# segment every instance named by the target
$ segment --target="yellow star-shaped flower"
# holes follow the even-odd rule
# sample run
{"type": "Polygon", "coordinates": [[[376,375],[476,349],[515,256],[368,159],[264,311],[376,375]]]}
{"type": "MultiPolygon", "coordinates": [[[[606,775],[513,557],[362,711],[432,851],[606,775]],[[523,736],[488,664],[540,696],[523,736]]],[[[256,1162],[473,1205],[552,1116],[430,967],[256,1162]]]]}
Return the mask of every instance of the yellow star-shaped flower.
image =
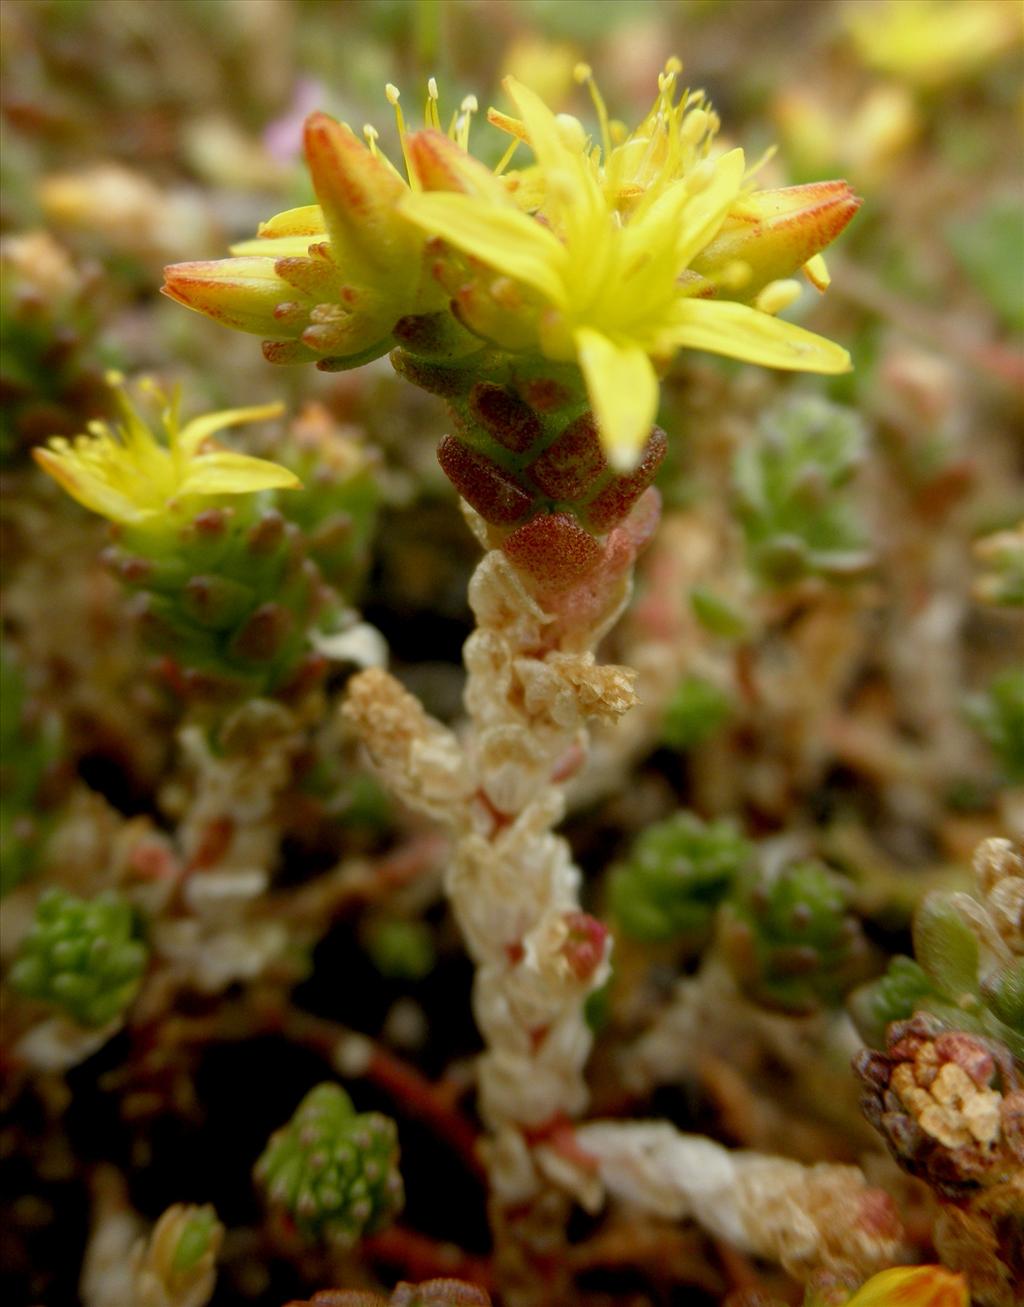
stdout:
{"type": "Polygon", "coordinates": [[[164,442],[158,439],[129,399],[122,378],[114,372],[107,377],[115,394],[121,420],[113,426],[103,421],[90,422],[87,433],[70,440],[59,436],[33,451],[36,462],[82,505],[114,522],[131,527],[157,527],[184,520],[203,498],[241,495],[264,490],[300,487],[299,479],[287,469],[270,461],[232,451],[212,443],[212,436],[227,427],[277,417],[283,410],[280,404],[227,410],[200,416],[180,426],[177,395],[161,396],[164,442]]]}
{"type": "Polygon", "coordinates": [[[534,93],[510,78],[506,82],[542,177],[540,209],[525,213],[510,189],[408,193],[398,207],[409,220],[524,289],[533,311],[536,347],[555,361],[575,361],[581,369],[609,458],[620,468],[632,467],[654,421],[658,399],[657,368],[682,347],[706,350],[770,367],[836,374],[850,369],[849,354],[834,343],[750,305],[714,297],[717,288],[691,267],[720,233],[731,211],[743,208],[746,167],[741,149],[713,158],[687,148],[686,114],[654,113],[622,144],[604,153],[589,143],[576,120],[555,116],[534,93]]]}

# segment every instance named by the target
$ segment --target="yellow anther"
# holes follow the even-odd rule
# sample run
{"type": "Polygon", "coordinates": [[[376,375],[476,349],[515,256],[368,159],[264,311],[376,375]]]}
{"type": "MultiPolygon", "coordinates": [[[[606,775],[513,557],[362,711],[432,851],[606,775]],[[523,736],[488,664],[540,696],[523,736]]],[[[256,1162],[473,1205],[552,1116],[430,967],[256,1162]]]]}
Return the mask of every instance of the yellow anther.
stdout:
{"type": "Polygon", "coordinates": [[[595,81],[590,65],[581,62],[574,68],[574,78],[578,83],[587,85],[599,122],[602,144],[603,156],[606,161],[612,150],[612,140],[608,115],[606,106],[595,81]]]}
{"type": "Polygon", "coordinates": [[[397,108],[400,97],[400,90],[393,84],[387,83],[385,87],[385,95],[391,105],[397,108]]]}
{"type": "Polygon", "coordinates": [[[438,102],[438,89],[435,77],[430,77],[427,84],[428,96],[424,111],[424,121],[427,128],[441,130],[438,102]]]}
{"type": "Polygon", "coordinates": [[[683,144],[692,147],[697,145],[707,132],[711,115],[703,109],[697,109],[686,114],[683,120],[680,137],[683,144]]]}
{"type": "Polygon", "coordinates": [[[827,290],[831,282],[831,276],[829,272],[823,255],[819,253],[813,256],[804,266],[802,271],[815,288],[820,292],[827,290]]]}
{"type": "Polygon", "coordinates": [[[801,290],[799,283],[790,279],[771,281],[761,290],[755,301],[755,307],[760,311],[773,316],[788,307],[799,297],[801,290]]]}

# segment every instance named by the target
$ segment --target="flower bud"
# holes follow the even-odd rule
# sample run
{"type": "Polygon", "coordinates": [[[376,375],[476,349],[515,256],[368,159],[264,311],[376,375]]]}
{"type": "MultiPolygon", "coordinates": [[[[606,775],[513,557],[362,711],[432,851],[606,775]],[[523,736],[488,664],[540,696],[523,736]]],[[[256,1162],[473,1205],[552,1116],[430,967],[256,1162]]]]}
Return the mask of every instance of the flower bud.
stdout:
{"type": "Polygon", "coordinates": [[[834,181],[756,192],[742,197],[732,208],[715,238],[690,262],[690,271],[704,278],[716,289],[716,297],[752,302],[768,284],[789,278],[830,244],[852,219],[861,202],[845,181],[834,181]],[[722,285],[723,274],[738,261],[749,269],[748,279],[735,291],[722,285]]]}
{"type": "Polygon", "coordinates": [[[304,131],[305,152],[314,188],[320,203],[334,261],[347,272],[373,269],[369,281],[396,284],[416,273],[423,237],[397,213],[397,204],[409,188],[386,160],[369,149],[348,127],[319,112],[307,118],[304,131]]]}
{"type": "Polygon", "coordinates": [[[305,311],[294,322],[291,315],[276,310],[299,298],[307,304],[309,300],[279,275],[275,268],[278,260],[268,257],[248,256],[220,260],[191,262],[172,265],[166,268],[163,293],[170,298],[227,326],[275,340],[296,340],[305,324],[305,311]]]}
{"type": "Polygon", "coordinates": [[[406,153],[412,181],[425,191],[441,191],[458,192],[503,202],[506,193],[504,185],[491,170],[474,158],[455,141],[441,132],[434,130],[424,130],[407,135],[405,142],[406,153]]]}

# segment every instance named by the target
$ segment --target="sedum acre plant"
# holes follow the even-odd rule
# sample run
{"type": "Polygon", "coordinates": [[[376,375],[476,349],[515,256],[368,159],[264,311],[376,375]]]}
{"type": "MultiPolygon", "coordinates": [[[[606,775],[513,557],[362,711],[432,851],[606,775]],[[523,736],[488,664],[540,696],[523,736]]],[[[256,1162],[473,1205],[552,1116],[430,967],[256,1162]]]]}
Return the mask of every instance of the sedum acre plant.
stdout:
{"type": "MultiPolygon", "coordinates": [[[[83,1302],[204,1307],[222,1256],[230,1299],[314,1294],[309,1307],[384,1307],[389,1282],[393,1307],[562,1307],[605,1299],[676,1300],[680,1283],[739,1307],[803,1299],[806,1307],[967,1307],[1010,1307],[1020,1261],[1021,860],[1007,840],[982,846],[974,896],[894,885],[887,860],[958,859],[988,792],[969,785],[955,821],[927,807],[960,776],[920,760],[938,695],[906,649],[969,624],[931,590],[966,561],[944,514],[974,474],[964,461],[909,489],[878,473],[890,455],[915,466],[902,408],[928,414],[934,448],[955,446],[955,379],[887,340],[871,383],[898,396],[871,421],[827,399],[688,354],[834,379],[852,368],[846,347],[783,318],[802,287],[829,288],[824,254],[861,204],[845,180],[774,188],[730,140],[705,92],[684,87],[679,60],[665,62],[648,112],[621,123],[569,44],[550,55],[544,97],[530,87],[543,56],[526,45],[509,55],[505,108],[486,112],[498,146],[480,149],[475,97],[444,117],[433,78],[418,128],[389,84],[399,152],[317,109],[300,126],[314,202],[273,215],[224,258],[170,263],[164,294],[216,324],[261,338],[267,362],[363,376],[321,378],[289,424],[242,447],[224,432],[281,417],[278,403],[182,418],[178,394],[108,376],[113,417],[35,447],[35,465],[110,528],[103,562],[120,584],[166,682],[192,704],[171,750],[144,749],[166,705],[130,658],[100,695],[71,698],[60,723],[32,715],[21,680],[4,678],[15,777],[4,776],[1,842],[34,837],[13,871],[14,990],[71,1020],[18,1014],[10,1065],[59,1075],[125,1025],[124,1118],[140,1136],[168,1102],[249,1159],[269,1217],[226,1233],[212,1206],[172,1206],[147,1237],[127,1192],[97,1167],[83,1302]],[[442,667],[416,619],[445,589],[444,640],[465,620],[457,529],[428,542],[419,512],[437,488],[404,438],[444,408],[435,458],[482,553],[471,575],[462,668],[442,667]],[[863,1114],[900,1166],[923,1182],[905,1230],[892,1197],[852,1163],[866,1143],[849,1064],[857,1029],[863,1114]],[[873,541],[852,483],[863,464],[884,493],[928,524],[928,548],[898,529],[873,541]],[[295,1115],[268,1138],[275,1095],[232,1082],[207,1052],[228,1040],[284,1081],[295,1115]],[[58,750],[79,764],[79,786],[39,832],[29,821],[58,750]],[[906,926],[915,899],[912,958],[882,964],[866,941],[906,926]],[[117,887],[92,898],[36,889],[26,874],[49,857],[63,885],[117,887]],[[395,1116],[359,1111],[335,1078],[363,1080],[395,1116]],[[477,1045],[448,1005],[470,988],[477,1045]],[[884,567],[899,558],[901,593],[887,608],[884,567]],[[591,122],[558,110],[589,95],[591,122]],[[121,748],[88,755],[104,727],[121,748]],[[141,758],[152,786],[126,785],[141,758]],[[365,623],[347,606],[368,593],[365,623]]],[[[267,193],[295,194],[282,142],[312,106],[307,85],[250,156],[200,116],[190,167],[226,190],[253,174],[267,193]]],[[[994,645],[1019,589],[1020,540],[1005,530],[976,542],[994,645]]],[[[998,674],[975,717],[1006,779],[1017,778],[1020,684],[998,674]]],[[[25,621],[32,605],[16,594],[13,639],[35,643],[39,683],[75,682],[74,662],[25,621]]],[[[75,593],[61,630],[106,631],[118,615],[98,568],[92,609],[75,593]]],[[[13,536],[24,547],[55,499],[26,458],[29,507],[13,536]]],[[[187,258],[193,227],[150,211],[175,259],[187,258]]],[[[890,68],[856,22],[851,46],[873,67],[890,68]]],[[[427,5],[417,7],[417,58],[436,37],[427,5]]],[[[971,519],[979,531],[1014,519],[999,505],[971,519]]],[[[167,309],[202,346],[217,330],[167,309]]],[[[879,297],[850,275],[858,315],[879,297]]],[[[978,350],[993,377],[1009,370],[1002,352],[978,350]]]]}
{"type": "Polygon", "coordinates": [[[291,1121],[274,1134],[256,1166],[256,1179],[266,1190],[268,1201],[289,1215],[302,1235],[311,1240],[322,1238],[344,1245],[387,1224],[403,1206],[403,1186],[397,1167],[397,1143],[394,1122],[378,1113],[356,1113],[348,1096],[338,1085],[322,1084],[306,1095],[291,1121]]]}
{"type": "Polygon", "coordinates": [[[62,1009],[81,1026],[102,1026],[120,1017],[139,989],[147,959],[147,948],[138,936],[132,907],[115,893],[101,894],[89,902],[55,888],[41,896],[31,931],[25,939],[11,973],[12,984],[24,994],[62,1009]]]}
{"type": "Polygon", "coordinates": [[[150,383],[141,388],[159,405],[162,440],[147,424],[118,374],[109,377],[121,419],[114,425],[94,420],[87,433],[70,440],[59,437],[33,452],[37,462],[76,500],[114,524],[108,560],[129,590],[139,595],[139,617],[150,644],[170,659],[171,680],[179,689],[208,698],[273,692],[301,683],[311,661],[310,633],[334,618],[339,601],[321,577],[300,527],[288,522],[268,496],[272,491],[297,491],[302,483],[289,468],[218,445],[214,437],[226,428],[276,417],[283,411],[278,404],[219,412],[180,422],[178,394],[165,395],[150,383]]]}
{"type": "MultiPolygon", "coordinates": [[[[477,628],[465,648],[468,725],[461,738],[434,720],[394,678],[374,667],[350,681],[345,713],[385,782],[406,804],[448,827],[453,843],[444,886],[477,968],[473,1009],[486,1046],[476,1073],[495,1236],[512,1303],[533,1301],[524,1285],[544,1283],[544,1302],[568,1301],[569,1267],[543,1258],[539,1229],[564,1227],[570,1195],[589,1208],[618,1192],[666,1216],[682,1201],[703,1142],[681,1135],[662,1150],[666,1174],[646,1182],[631,1173],[662,1126],[593,1123],[577,1135],[582,1152],[552,1142],[587,1106],[584,1068],[592,1038],[587,1003],[609,976],[609,931],[579,906],[579,872],[553,827],[564,811],[562,784],[584,758],[589,721],[615,721],[636,701],[631,668],[597,666],[593,651],[629,599],[633,562],[657,527],[660,499],[652,484],[668,444],[658,425],[659,376],[679,349],[696,349],[785,370],[837,374],[851,367],[845,349],[775,316],[795,298],[800,270],[821,290],[829,283],[821,252],[847,224],[860,203],[844,182],[759,191],[741,150],[719,147],[719,120],[702,92],[680,90],[678,60],[668,61],[651,111],[631,130],[611,119],[587,67],[576,69],[592,96],[598,127],[595,136],[512,77],[504,82],[516,116],[492,110],[487,118],[512,140],[493,171],[469,153],[473,99],[466,99],[443,132],[436,86],[430,83],[423,131],[408,131],[395,87],[386,90],[396,112],[404,172],[385,156],[371,127],[358,134],[320,112],[306,119],[303,143],[318,204],[278,214],[225,260],[175,264],[166,270],[166,295],[233,328],[260,335],[267,360],[345,370],[387,354],[400,376],[447,401],[452,425],[437,454],[486,553],[469,587],[477,628]],[[511,169],[522,145],[533,158],[511,169]]],[[[699,936],[745,855],[730,830],[669,832],[683,847],[683,874],[639,871],[652,911],[633,913],[623,872],[618,912],[650,935],[692,928],[699,936]]],[[[757,954],[764,983],[786,1007],[792,957],[848,943],[841,904],[815,891],[808,946],[795,888],[775,913],[776,933],[757,954]]],[[[743,1248],[786,1261],[781,1229],[744,1198],[740,1183],[722,1190],[720,1214],[699,1210],[698,1219],[727,1224],[743,1248]]],[[[883,1219],[869,1238],[855,1220],[858,1267],[865,1272],[885,1264],[895,1248],[893,1227],[883,1219]]],[[[299,1175],[306,1136],[300,1124],[260,1166],[299,1175]]],[[[800,1198],[817,1247],[828,1240],[828,1218],[807,1189],[800,1198]]],[[[770,1184],[797,1194],[803,1171],[782,1162],[770,1184]]],[[[831,1198],[860,1191],[864,1178],[838,1167],[831,1198]]],[[[321,1200],[308,1196],[302,1211],[317,1220],[321,1200]]]]}

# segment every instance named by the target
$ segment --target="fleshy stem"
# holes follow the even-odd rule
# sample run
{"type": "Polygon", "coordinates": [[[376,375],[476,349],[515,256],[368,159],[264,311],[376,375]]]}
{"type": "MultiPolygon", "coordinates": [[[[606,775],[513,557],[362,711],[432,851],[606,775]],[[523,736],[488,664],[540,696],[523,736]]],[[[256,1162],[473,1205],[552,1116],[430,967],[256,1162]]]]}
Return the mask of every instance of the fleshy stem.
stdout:
{"type": "Polygon", "coordinates": [[[488,551],[476,569],[468,593],[477,624],[465,647],[467,730],[460,739],[429,717],[395,679],[374,668],[351,681],[346,709],[387,782],[408,804],[452,827],[455,844],[445,886],[475,965],[474,1012],[487,1047],[479,1066],[479,1106],[489,1133],[487,1160],[503,1285],[511,1303],[565,1301],[544,1244],[561,1231],[564,1199],[551,1190],[535,1163],[534,1149],[558,1137],[587,1104],[583,1071],[592,1044],[583,1003],[608,975],[608,930],[579,907],[580,876],[565,840],[553,833],[565,810],[562,786],[586,760],[588,720],[615,720],[635,703],[632,670],[596,664],[593,651],[629,600],[634,557],[658,521],[657,495],[648,489],[665,438],[655,430],[641,473],[619,478],[604,466],[590,416],[568,379],[531,360],[513,365],[507,355],[445,363],[425,356],[425,334],[409,323],[410,349],[393,360],[400,371],[426,388],[445,389],[458,434],[443,440],[438,457],[461,493],[469,522],[488,551]]]}

